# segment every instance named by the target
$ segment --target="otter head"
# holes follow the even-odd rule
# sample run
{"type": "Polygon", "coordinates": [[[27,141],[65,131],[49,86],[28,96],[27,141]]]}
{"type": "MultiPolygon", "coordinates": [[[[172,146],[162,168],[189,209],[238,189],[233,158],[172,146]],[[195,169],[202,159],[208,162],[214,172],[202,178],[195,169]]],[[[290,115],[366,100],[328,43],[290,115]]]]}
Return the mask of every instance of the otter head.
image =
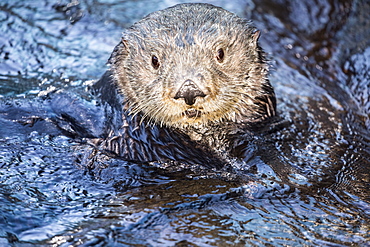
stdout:
{"type": "Polygon", "coordinates": [[[160,11],[154,12],[135,24],[123,34],[122,41],[115,49],[110,59],[111,68],[116,82],[126,100],[126,105],[132,114],[142,114],[143,119],[163,125],[178,127],[204,125],[218,121],[253,122],[275,115],[275,98],[273,89],[267,79],[267,66],[264,61],[263,54],[257,43],[259,33],[245,20],[221,8],[206,4],[182,4],[160,11]]]}

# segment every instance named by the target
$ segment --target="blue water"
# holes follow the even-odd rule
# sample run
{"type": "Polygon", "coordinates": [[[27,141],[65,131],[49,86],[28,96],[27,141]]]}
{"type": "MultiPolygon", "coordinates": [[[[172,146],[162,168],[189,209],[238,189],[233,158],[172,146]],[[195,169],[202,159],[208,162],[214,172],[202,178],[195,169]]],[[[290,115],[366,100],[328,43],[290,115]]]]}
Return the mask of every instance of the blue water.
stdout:
{"type": "Polygon", "coordinates": [[[150,12],[173,5],[178,1],[50,1],[5,1],[0,2],[0,98],[1,102],[0,133],[0,246],[366,246],[370,245],[370,20],[370,4],[366,1],[348,1],[344,3],[328,1],[300,1],[294,2],[278,0],[234,1],[209,1],[254,21],[261,34],[260,41],[270,60],[270,80],[276,91],[279,114],[290,123],[281,130],[268,134],[258,156],[251,158],[248,165],[257,167],[262,176],[240,181],[231,174],[224,176],[214,175],[211,171],[192,169],[173,169],[170,164],[137,164],[101,155],[95,156],[95,167],[87,169],[93,151],[89,145],[62,134],[45,121],[29,122],[27,117],[34,113],[4,111],[6,104],[33,102],[55,89],[63,89],[87,99],[86,88],[103,74],[106,68],[105,64],[124,29],[150,12]],[[23,123],[5,120],[13,114],[23,123]]]}

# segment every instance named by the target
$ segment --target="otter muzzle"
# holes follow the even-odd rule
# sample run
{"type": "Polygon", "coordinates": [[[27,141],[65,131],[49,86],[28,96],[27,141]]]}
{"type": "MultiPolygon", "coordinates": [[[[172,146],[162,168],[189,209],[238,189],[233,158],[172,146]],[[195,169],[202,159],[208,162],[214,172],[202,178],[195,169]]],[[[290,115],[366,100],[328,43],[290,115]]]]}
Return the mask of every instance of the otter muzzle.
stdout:
{"type": "Polygon", "coordinates": [[[200,90],[198,86],[191,80],[186,80],[182,85],[176,94],[174,98],[175,99],[183,98],[184,99],[186,104],[188,105],[192,105],[195,103],[196,99],[196,97],[204,97],[207,95],[201,90],[200,90]]]}

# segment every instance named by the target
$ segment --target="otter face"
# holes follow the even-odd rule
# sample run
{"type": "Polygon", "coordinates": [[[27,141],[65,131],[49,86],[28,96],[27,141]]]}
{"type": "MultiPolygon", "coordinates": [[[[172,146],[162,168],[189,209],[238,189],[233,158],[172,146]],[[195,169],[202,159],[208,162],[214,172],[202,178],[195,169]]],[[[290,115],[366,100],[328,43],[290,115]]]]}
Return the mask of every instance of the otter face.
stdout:
{"type": "Polygon", "coordinates": [[[206,4],[181,4],[164,10],[153,13],[132,26],[124,35],[122,41],[116,48],[110,60],[114,76],[130,110],[134,114],[142,114],[143,118],[161,125],[180,127],[199,124],[203,125],[217,121],[250,122],[275,115],[275,98],[273,90],[267,79],[267,67],[264,61],[262,52],[257,44],[259,33],[246,21],[223,9],[206,4]]]}

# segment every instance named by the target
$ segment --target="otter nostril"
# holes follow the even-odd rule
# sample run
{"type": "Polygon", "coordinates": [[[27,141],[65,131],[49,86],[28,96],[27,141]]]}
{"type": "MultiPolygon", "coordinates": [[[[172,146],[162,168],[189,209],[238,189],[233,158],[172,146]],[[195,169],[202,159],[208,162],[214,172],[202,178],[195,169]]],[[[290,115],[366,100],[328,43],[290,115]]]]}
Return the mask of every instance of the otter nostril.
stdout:
{"type": "Polygon", "coordinates": [[[176,94],[174,98],[175,99],[183,98],[184,99],[186,104],[191,105],[193,105],[195,102],[196,101],[196,97],[204,97],[206,96],[193,81],[190,80],[186,80],[182,85],[176,94]]]}

